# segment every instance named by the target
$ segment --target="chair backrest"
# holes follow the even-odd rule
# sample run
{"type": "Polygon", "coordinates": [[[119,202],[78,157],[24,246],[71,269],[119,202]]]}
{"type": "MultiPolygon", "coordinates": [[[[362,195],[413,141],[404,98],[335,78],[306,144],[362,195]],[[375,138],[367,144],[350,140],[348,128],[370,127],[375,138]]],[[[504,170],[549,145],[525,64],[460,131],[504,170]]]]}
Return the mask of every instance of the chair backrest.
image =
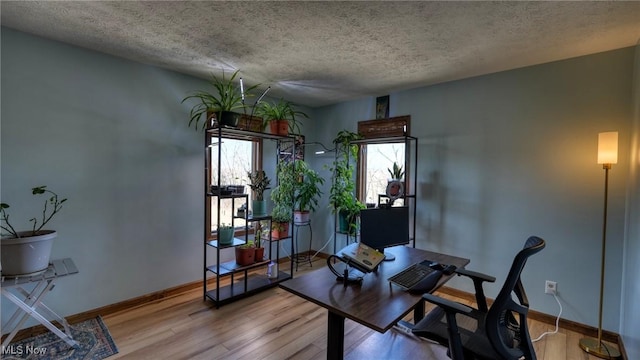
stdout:
{"type": "Polygon", "coordinates": [[[526,241],[524,247],[515,257],[503,287],[488,312],[485,323],[486,327],[486,333],[495,350],[505,359],[518,359],[523,356],[529,360],[536,359],[527,324],[527,316],[529,305],[527,297],[521,281],[521,274],[528,258],[545,248],[545,241],[539,237],[531,236],[526,241]],[[512,294],[516,295],[518,302],[514,300],[512,294]],[[517,323],[513,313],[518,315],[517,323]]]}

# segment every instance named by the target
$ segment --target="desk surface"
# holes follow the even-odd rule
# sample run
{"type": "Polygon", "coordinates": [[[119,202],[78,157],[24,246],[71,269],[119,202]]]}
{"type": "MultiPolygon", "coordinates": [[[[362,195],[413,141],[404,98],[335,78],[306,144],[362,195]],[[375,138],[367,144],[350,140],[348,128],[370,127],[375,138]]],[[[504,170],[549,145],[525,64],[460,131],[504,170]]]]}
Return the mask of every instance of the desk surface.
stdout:
{"type": "MultiPolygon", "coordinates": [[[[377,271],[365,275],[361,285],[351,284],[344,286],[329,269],[325,267],[281,283],[280,287],[307,300],[323,307],[334,313],[357,322],[379,332],[385,332],[412,310],[421,300],[421,295],[413,295],[388,282],[388,278],[404,269],[412,264],[425,260],[436,261],[443,264],[451,264],[460,268],[465,266],[469,263],[468,259],[417,249],[405,246],[398,246],[384,250],[395,255],[397,260],[382,262],[377,271]]],[[[448,281],[452,276],[443,276],[436,288],[448,281]]]]}

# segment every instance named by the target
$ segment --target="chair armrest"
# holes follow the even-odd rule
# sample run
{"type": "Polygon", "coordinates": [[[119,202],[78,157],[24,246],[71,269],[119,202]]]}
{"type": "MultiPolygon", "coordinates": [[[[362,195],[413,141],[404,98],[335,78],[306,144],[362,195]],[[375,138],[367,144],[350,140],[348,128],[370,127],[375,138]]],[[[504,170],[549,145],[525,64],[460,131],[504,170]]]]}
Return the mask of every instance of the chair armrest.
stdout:
{"type": "Polygon", "coordinates": [[[488,307],[485,295],[483,289],[483,282],[495,282],[496,278],[482,273],[481,273],[464,269],[456,269],[456,273],[459,275],[463,275],[468,277],[472,280],[474,284],[476,301],[478,308],[478,310],[485,313],[488,312],[488,307]]]}
{"type": "Polygon", "coordinates": [[[442,308],[447,312],[453,312],[457,313],[468,314],[472,312],[472,309],[469,307],[456,302],[427,293],[423,295],[423,299],[436,305],[442,308]]]}
{"type": "Polygon", "coordinates": [[[457,268],[455,272],[459,275],[463,275],[468,277],[475,281],[476,279],[479,280],[489,282],[495,282],[496,278],[479,272],[472,271],[462,268],[457,268]]]}

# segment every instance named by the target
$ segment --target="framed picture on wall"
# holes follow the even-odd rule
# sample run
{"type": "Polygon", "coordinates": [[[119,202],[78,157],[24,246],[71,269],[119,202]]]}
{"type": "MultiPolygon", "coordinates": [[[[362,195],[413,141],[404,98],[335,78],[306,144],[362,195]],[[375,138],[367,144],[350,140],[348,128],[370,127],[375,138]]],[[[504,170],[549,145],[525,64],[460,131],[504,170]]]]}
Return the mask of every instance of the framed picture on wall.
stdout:
{"type": "Polygon", "coordinates": [[[389,117],[389,95],[378,97],[376,99],[376,119],[384,119],[389,117]]]}

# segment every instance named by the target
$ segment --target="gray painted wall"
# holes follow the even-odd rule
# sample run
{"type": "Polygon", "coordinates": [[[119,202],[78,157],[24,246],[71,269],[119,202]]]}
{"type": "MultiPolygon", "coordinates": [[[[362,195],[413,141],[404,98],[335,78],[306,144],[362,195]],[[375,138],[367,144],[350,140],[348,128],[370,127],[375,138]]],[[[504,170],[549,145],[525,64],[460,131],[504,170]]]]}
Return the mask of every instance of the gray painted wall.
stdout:
{"type": "Polygon", "coordinates": [[[640,271],[640,40],[635,49],[633,84],[634,88],[633,93],[633,133],[630,157],[630,173],[628,191],[627,233],[625,238],[624,251],[623,289],[620,333],[622,334],[629,359],[640,359],[640,331],[638,331],[640,319],[640,282],[638,278],[640,271]]]}
{"type": "MultiPolygon", "coordinates": [[[[197,79],[2,28],[2,110],[1,159],[2,201],[11,204],[11,218],[19,228],[28,227],[27,220],[41,212],[40,198],[36,202],[30,192],[31,186],[46,185],[69,200],[50,225],[60,233],[54,244],[52,257],[72,257],[81,271],[78,275],[61,279],[47,302],[62,314],[69,315],[196,280],[202,277],[202,245],[203,135],[186,126],[189,107],[179,103],[187,92],[203,87],[204,82],[197,79]]],[[[2,318],[7,319],[12,303],[2,301],[2,318]]]]}
{"type": "MultiPolygon", "coordinates": [[[[625,226],[625,201],[630,184],[629,169],[632,122],[631,76],[633,67],[633,48],[625,49],[391,94],[391,116],[411,114],[413,134],[419,137],[418,246],[471,258],[471,268],[498,276],[497,284],[488,288],[489,297],[496,294],[513,257],[530,233],[548,239],[548,248],[530,260],[524,279],[534,309],[555,315],[558,309],[553,297],[543,294],[544,279],[558,280],[560,297],[565,307],[564,318],[596,326],[602,202],[603,171],[595,162],[598,131],[620,131],[620,160],[611,173],[608,242],[605,329],[619,331],[622,295],[630,280],[621,281],[625,226]]],[[[202,135],[185,126],[189,106],[179,104],[186,93],[205,86],[201,80],[23,34],[2,27],[2,76],[1,201],[13,204],[12,219],[28,219],[41,204],[32,202],[29,188],[44,184],[70,199],[52,225],[60,232],[52,256],[72,256],[82,272],[60,281],[48,303],[65,316],[200,279],[202,259],[202,135]]],[[[339,128],[356,129],[355,122],[374,118],[374,99],[362,99],[312,110],[313,121],[304,126],[308,141],[320,141],[328,145],[339,128]]],[[[314,249],[320,249],[332,236],[333,218],[325,207],[314,216],[314,249]]],[[[331,162],[332,155],[315,157],[307,153],[309,161],[323,174],[330,175],[323,166],[331,162]]],[[[472,286],[457,279],[451,285],[471,292],[472,286]]],[[[2,316],[4,320],[14,307],[2,301],[2,316]]],[[[637,318],[637,304],[624,308],[637,318]]],[[[331,240],[324,252],[332,251],[331,240]]]]}

